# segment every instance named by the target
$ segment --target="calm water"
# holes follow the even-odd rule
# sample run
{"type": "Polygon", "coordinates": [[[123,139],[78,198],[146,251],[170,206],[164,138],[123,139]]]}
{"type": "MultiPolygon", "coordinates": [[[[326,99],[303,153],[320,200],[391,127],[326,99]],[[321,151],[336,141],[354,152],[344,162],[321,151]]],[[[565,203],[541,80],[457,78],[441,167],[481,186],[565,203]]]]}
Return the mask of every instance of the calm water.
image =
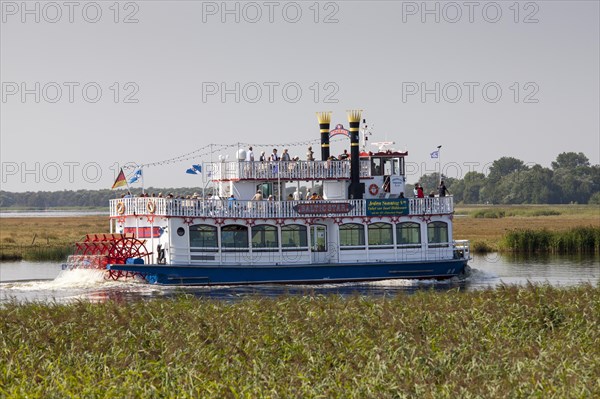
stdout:
{"type": "Polygon", "coordinates": [[[119,300],[137,300],[146,298],[165,297],[186,293],[198,296],[231,300],[251,295],[272,297],[286,294],[297,295],[310,293],[315,294],[367,295],[380,296],[414,292],[418,290],[446,290],[458,288],[465,290],[493,288],[501,284],[547,283],[556,286],[569,286],[583,283],[600,284],[600,256],[545,256],[522,257],[491,254],[484,256],[477,256],[470,263],[473,270],[470,276],[464,280],[453,279],[441,282],[431,281],[391,280],[369,283],[357,283],[299,286],[274,285],[237,287],[225,286],[205,288],[201,287],[169,287],[153,286],[137,282],[105,281],[101,271],[84,270],[62,271],[59,263],[37,262],[0,262],[0,303],[15,299],[19,301],[44,301],[69,302],[75,300],[103,301],[108,299],[119,300]]]}
{"type": "Polygon", "coordinates": [[[104,211],[72,211],[66,210],[62,211],[50,210],[45,211],[20,211],[4,212],[0,212],[0,218],[20,218],[43,217],[75,217],[88,216],[103,215],[108,216],[109,213],[108,210],[104,211]]]}

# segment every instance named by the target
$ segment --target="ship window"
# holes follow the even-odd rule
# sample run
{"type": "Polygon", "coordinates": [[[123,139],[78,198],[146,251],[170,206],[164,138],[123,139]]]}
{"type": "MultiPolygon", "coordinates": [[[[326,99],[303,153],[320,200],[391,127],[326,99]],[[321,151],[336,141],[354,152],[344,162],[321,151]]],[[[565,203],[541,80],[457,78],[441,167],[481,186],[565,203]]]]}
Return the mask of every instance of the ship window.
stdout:
{"type": "Polygon", "coordinates": [[[285,225],[281,227],[282,248],[308,248],[307,234],[307,230],[306,226],[300,225],[285,225]]]}
{"type": "Polygon", "coordinates": [[[412,222],[398,223],[396,227],[397,239],[397,245],[405,247],[420,247],[421,241],[420,224],[412,222]]]}
{"type": "Polygon", "coordinates": [[[340,239],[340,246],[343,249],[352,249],[352,247],[364,247],[365,243],[365,236],[364,227],[362,224],[348,223],[349,224],[344,224],[339,227],[340,239]]]}
{"type": "Polygon", "coordinates": [[[269,225],[259,225],[252,227],[252,247],[255,249],[278,249],[278,238],[277,227],[269,225]]]}
{"type": "Polygon", "coordinates": [[[393,162],[391,158],[384,158],[383,160],[382,158],[383,164],[383,175],[388,176],[394,174],[393,169],[393,162]]]}
{"type": "Polygon", "coordinates": [[[388,223],[373,223],[368,226],[368,239],[369,247],[373,246],[377,247],[388,246],[388,247],[393,245],[393,234],[392,225],[388,223]]]}
{"type": "Polygon", "coordinates": [[[231,248],[246,249],[249,247],[247,226],[238,225],[228,225],[221,228],[221,236],[222,248],[225,249],[231,248]]]}
{"type": "Polygon", "coordinates": [[[394,174],[397,175],[404,175],[404,158],[394,158],[394,174]]]}
{"type": "Polygon", "coordinates": [[[371,176],[381,176],[382,174],[381,158],[372,158],[371,161],[371,176]]]}
{"type": "Polygon", "coordinates": [[[189,229],[190,239],[190,247],[195,248],[211,248],[218,249],[217,227],[215,226],[198,224],[200,225],[191,225],[189,229]]]}
{"type": "Polygon", "coordinates": [[[444,222],[436,221],[428,224],[428,242],[430,247],[444,247],[448,246],[448,225],[444,222]]]}

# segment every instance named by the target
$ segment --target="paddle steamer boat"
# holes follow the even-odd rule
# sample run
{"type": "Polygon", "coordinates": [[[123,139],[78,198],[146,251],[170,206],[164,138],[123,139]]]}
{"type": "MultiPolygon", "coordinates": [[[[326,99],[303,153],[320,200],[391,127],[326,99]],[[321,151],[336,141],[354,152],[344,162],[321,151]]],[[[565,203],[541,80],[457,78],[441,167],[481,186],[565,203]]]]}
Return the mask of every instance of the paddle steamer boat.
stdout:
{"type": "Polygon", "coordinates": [[[361,111],[348,111],[349,131],[339,125],[330,131],[331,113],[317,113],[321,135],[321,160],[307,161],[246,162],[244,151],[238,151],[238,161],[223,160],[203,165],[205,173],[210,172],[217,195],[211,198],[173,198],[137,197],[110,200],[111,234],[88,235],[83,242],[77,244],[77,251],[70,264],[86,262],[105,269],[112,278],[142,276],[148,283],[170,285],[216,285],[282,283],[329,283],[394,279],[447,279],[465,274],[470,256],[469,241],[453,239],[454,197],[405,198],[405,159],[409,153],[392,150],[369,152],[359,150],[361,111]],[[332,160],[329,151],[330,136],[340,133],[350,139],[350,160],[332,160]],[[289,200],[289,192],[299,191],[319,189],[321,200],[289,200]],[[264,200],[252,200],[259,189],[264,200]]]}

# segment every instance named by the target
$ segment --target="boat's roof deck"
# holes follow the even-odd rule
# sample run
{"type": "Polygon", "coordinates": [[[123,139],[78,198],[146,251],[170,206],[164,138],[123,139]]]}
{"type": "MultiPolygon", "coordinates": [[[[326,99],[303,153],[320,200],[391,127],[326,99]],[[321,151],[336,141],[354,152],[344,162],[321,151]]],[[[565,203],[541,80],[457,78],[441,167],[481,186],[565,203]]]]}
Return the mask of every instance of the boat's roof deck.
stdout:
{"type": "MultiPolygon", "coordinates": [[[[249,162],[245,161],[225,162],[214,162],[205,164],[206,173],[214,182],[223,181],[255,180],[268,181],[286,180],[294,181],[350,180],[351,162],[348,160],[331,160],[329,161],[305,161],[249,162]]],[[[374,164],[375,160],[367,159],[360,159],[359,175],[361,179],[369,179],[376,175],[381,175],[385,172],[377,173],[374,164]]],[[[389,174],[398,175],[404,175],[404,166],[397,156],[398,161],[391,169],[389,174]]]]}

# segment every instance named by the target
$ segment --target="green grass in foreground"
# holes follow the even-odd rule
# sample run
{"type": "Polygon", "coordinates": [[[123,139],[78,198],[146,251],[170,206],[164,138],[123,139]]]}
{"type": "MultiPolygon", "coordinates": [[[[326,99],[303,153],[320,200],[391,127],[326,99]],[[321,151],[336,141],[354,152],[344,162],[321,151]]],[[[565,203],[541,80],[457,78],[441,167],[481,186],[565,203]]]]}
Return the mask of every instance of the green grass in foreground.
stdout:
{"type": "Polygon", "coordinates": [[[245,299],[234,303],[185,297],[129,303],[20,304],[10,303],[0,307],[0,398],[98,397],[245,398],[271,397],[296,398],[446,398],[495,397],[583,398],[600,397],[600,286],[585,286],[561,289],[545,286],[509,287],[477,292],[425,292],[388,298],[317,296],[245,299]]]}

